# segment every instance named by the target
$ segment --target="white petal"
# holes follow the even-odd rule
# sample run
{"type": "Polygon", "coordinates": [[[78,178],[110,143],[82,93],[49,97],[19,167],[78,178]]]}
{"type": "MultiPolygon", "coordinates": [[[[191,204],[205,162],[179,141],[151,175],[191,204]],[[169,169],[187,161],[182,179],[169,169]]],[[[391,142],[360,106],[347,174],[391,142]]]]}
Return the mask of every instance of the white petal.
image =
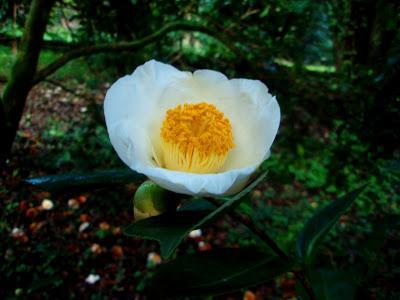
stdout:
{"type": "Polygon", "coordinates": [[[85,278],[86,283],[90,284],[94,284],[95,283],[99,280],[100,280],[100,276],[96,274],[92,274],[88,275],[86,279],[85,278]]]}
{"type": "Polygon", "coordinates": [[[202,230],[200,229],[194,229],[196,230],[192,230],[189,234],[189,237],[192,238],[197,238],[202,236],[202,230]]]}
{"type": "Polygon", "coordinates": [[[280,107],[275,97],[268,93],[268,89],[260,80],[238,79],[233,79],[229,81],[236,87],[237,94],[235,106],[239,107],[232,119],[232,125],[236,144],[236,148],[231,151],[229,164],[224,167],[228,169],[238,167],[243,167],[244,165],[260,163],[268,157],[270,153],[270,148],[274,140],[278,130],[280,121],[280,107]]]}
{"type": "Polygon", "coordinates": [[[198,174],[175,171],[156,167],[138,167],[137,171],[146,175],[152,180],[160,186],[171,191],[178,193],[193,195],[211,196],[214,195],[230,195],[240,191],[246,184],[251,174],[255,171],[258,166],[249,166],[244,168],[231,170],[226,172],[214,174],[198,174]]]}
{"type": "Polygon", "coordinates": [[[49,199],[44,199],[41,204],[42,209],[47,210],[51,210],[54,206],[53,202],[49,199]]]}
{"type": "Polygon", "coordinates": [[[205,69],[199,69],[201,70],[196,70],[193,74],[193,75],[195,78],[199,78],[209,84],[223,82],[228,80],[228,78],[222,73],[217,71],[205,69]]]}
{"type": "Polygon", "coordinates": [[[137,68],[132,75],[128,75],[120,79],[111,86],[106,95],[104,105],[104,110],[107,127],[111,142],[118,155],[129,167],[133,168],[136,163],[143,163],[147,164],[152,163],[151,144],[149,132],[154,131],[154,120],[158,120],[158,102],[167,87],[180,78],[188,76],[187,72],[182,72],[169,65],[152,60],[137,68]]]}

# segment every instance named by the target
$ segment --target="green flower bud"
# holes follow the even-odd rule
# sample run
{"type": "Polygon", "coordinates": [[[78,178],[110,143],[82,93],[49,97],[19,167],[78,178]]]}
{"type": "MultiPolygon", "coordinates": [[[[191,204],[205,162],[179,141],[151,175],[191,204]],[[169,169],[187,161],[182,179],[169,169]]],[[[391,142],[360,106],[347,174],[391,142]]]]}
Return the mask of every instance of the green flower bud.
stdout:
{"type": "Polygon", "coordinates": [[[21,296],[23,293],[23,289],[21,288],[17,288],[14,293],[15,293],[15,296],[21,296]]]}
{"type": "Polygon", "coordinates": [[[177,201],[172,193],[160,187],[151,181],[147,180],[140,185],[137,190],[134,197],[134,208],[133,206],[135,222],[152,216],[156,216],[165,213],[165,212],[175,210],[177,206],[177,201]]]}

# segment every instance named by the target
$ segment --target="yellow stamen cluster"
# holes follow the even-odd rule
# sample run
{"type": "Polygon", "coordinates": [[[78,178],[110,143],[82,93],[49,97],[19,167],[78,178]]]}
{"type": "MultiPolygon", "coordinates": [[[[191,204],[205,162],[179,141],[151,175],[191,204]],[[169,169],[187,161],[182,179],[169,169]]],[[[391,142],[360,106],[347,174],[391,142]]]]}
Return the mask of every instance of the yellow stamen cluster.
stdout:
{"type": "Polygon", "coordinates": [[[163,160],[167,169],[196,173],[216,173],[224,164],[229,151],[234,147],[232,131],[230,121],[214,105],[203,102],[196,104],[189,104],[179,105],[172,109],[168,110],[162,126],[160,134],[162,143],[163,160]]]}

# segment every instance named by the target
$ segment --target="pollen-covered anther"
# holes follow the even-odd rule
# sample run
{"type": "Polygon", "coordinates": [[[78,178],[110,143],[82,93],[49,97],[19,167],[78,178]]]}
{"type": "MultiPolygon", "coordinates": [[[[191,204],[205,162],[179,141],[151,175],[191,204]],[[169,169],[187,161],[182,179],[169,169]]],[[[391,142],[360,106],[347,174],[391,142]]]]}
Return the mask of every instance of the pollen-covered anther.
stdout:
{"type": "Polygon", "coordinates": [[[229,151],[234,147],[232,131],[230,121],[214,105],[203,102],[195,104],[184,104],[168,110],[162,126],[160,134],[162,143],[163,160],[167,169],[196,173],[214,173],[221,169],[227,157],[229,151]]]}

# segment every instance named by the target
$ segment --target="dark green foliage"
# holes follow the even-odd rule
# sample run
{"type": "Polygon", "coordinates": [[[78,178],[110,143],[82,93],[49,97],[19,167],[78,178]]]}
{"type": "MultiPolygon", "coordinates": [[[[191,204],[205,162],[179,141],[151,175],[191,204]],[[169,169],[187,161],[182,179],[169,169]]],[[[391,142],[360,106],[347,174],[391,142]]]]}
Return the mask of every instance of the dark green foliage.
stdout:
{"type": "Polygon", "coordinates": [[[257,285],[270,280],[279,275],[291,269],[291,262],[283,260],[276,256],[272,256],[255,248],[243,248],[239,249],[229,248],[225,249],[218,249],[181,257],[176,259],[161,266],[157,271],[148,288],[148,293],[159,297],[194,296],[200,296],[221,294],[257,285]]]}
{"type": "Polygon", "coordinates": [[[49,119],[46,124],[46,130],[42,132],[40,137],[47,147],[44,151],[39,154],[40,158],[40,164],[50,170],[50,173],[57,173],[60,169],[66,172],[90,172],[96,169],[101,165],[105,168],[110,169],[125,168],[125,166],[120,160],[116,154],[109,140],[107,130],[103,124],[96,124],[97,119],[102,112],[99,112],[99,108],[89,106],[90,112],[89,116],[90,120],[86,126],[80,126],[80,122],[65,122],[49,119]],[[66,148],[64,143],[69,144],[66,148]]]}
{"type": "Polygon", "coordinates": [[[297,254],[303,263],[310,264],[311,259],[316,248],[323,238],[329,231],[332,227],[339,219],[342,214],[347,210],[359,194],[364,190],[365,186],[363,186],[342,197],[332,202],[328,205],[315,213],[313,217],[307,222],[297,241],[297,254]]]}
{"type": "Polygon", "coordinates": [[[52,192],[72,191],[77,190],[86,191],[90,189],[108,187],[106,186],[120,185],[139,182],[144,180],[146,177],[129,169],[124,169],[122,170],[104,170],[87,173],[71,173],[56,175],[49,175],[40,177],[30,178],[26,180],[26,183],[45,190],[52,192]]]}
{"type": "Polygon", "coordinates": [[[156,240],[160,243],[161,253],[163,257],[168,258],[188,234],[191,231],[206,225],[229,212],[239,205],[246,195],[254,189],[266,176],[269,171],[264,171],[251,183],[242,191],[231,197],[224,197],[225,202],[217,208],[210,211],[205,209],[204,202],[200,202],[200,205],[188,207],[174,213],[152,217],[135,223],[126,228],[125,233],[130,236],[156,240]]]}
{"type": "Polygon", "coordinates": [[[350,300],[354,299],[356,288],[356,284],[359,280],[360,275],[350,271],[342,271],[324,270],[322,269],[320,270],[311,271],[308,275],[310,282],[317,297],[321,300],[350,300]]]}
{"type": "MultiPolygon", "coordinates": [[[[355,299],[356,289],[360,279],[360,275],[353,271],[342,271],[322,269],[319,269],[308,272],[308,277],[312,286],[317,299],[322,300],[350,300],[355,299]]],[[[303,287],[299,284],[296,285],[296,290],[298,297],[302,300],[309,300],[310,298],[307,294],[303,287]]]]}
{"type": "Polygon", "coordinates": [[[124,233],[129,236],[142,238],[146,239],[157,240],[160,245],[161,255],[165,258],[170,257],[181,242],[188,235],[190,231],[196,229],[201,222],[210,212],[208,211],[182,211],[174,213],[165,214],[148,218],[137,222],[128,226],[125,230],[124,233]]]}

